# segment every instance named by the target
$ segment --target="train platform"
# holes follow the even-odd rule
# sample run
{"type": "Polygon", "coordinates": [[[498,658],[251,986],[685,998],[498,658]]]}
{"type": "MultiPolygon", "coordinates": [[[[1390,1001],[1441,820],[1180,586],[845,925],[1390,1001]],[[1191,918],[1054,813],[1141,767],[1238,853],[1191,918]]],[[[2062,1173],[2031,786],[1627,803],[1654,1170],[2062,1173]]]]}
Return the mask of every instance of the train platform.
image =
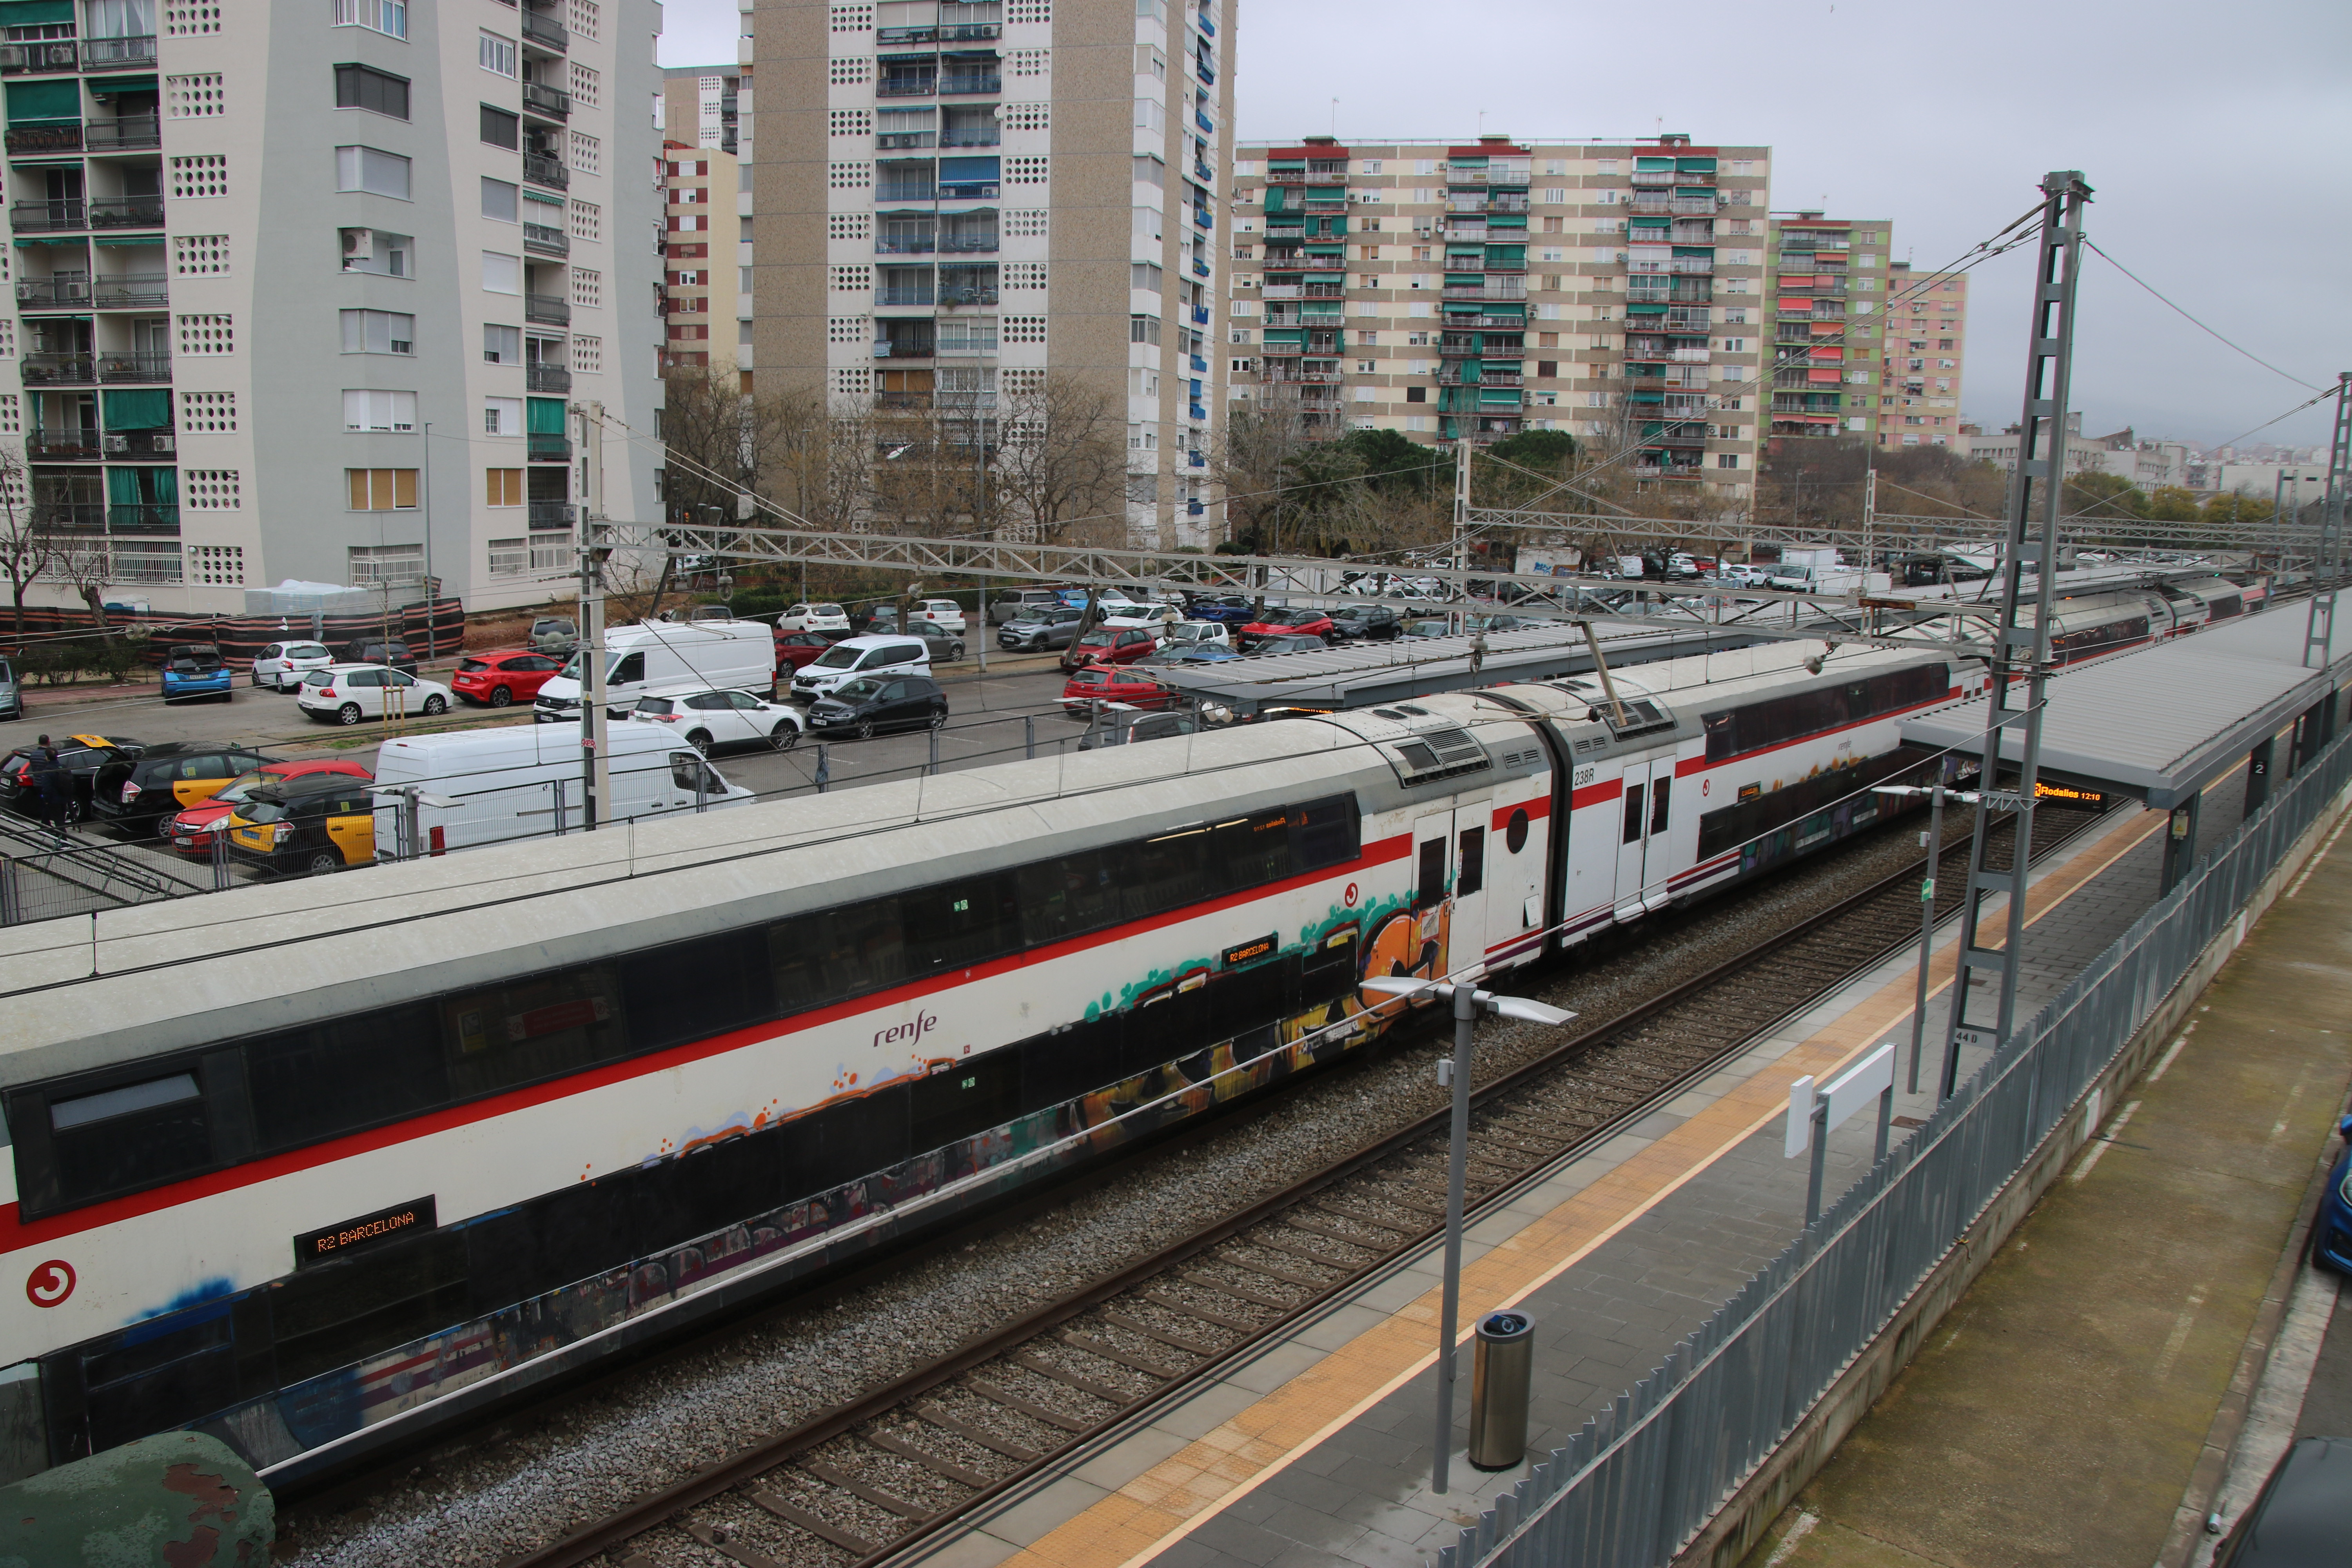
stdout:
{"type": "MultiPolygon", "coordinates": [[[[1748,1560],[1780,1568],[1990,1568],[2032,1563],[2142,1568],[2197,1562],[2211,1487],[2261,1360],[2265,1296],[2291,1297],[2302,1264],[2299,1228],[2336,1149],[2333,1126],[2352,1079],[2352,839],[2337,839],[2257,923],[2201,997],[2189,1027],[2116,1108],[2105,1131],[2053,1187],[1748,1560]]],[[[2263,1479],[2258,1467],[2231,1483],[2241,1509],[2263,1479]]]]}
{"type": "MultiPolygon", "coordinates": [[[[1423,1568],[1526,1469],[1483,1475],[1465,1464],[1466,1377],[1454,1412],[1453,1489],[1431,1494],[1440,1256],[1434,1245],[1402,1258],[1249,1358],[1125,1425],[900,1561],[950,1568],[1423,1568]]],[[[1802,1229],[1807,1169],[1783,1157],[1781,1124],[1791,1079],[1830,1074],[1885,1039],[1908,1039],[1916,972],[1916,947],[1880,962],[1643,1120],[1571,1160],[1470,1228],[1465,1251],[1464,1322],[1505,1305],[1530,1314],[1538,1324],[1528,1454],[1540,1458],[1642,1376],[1802,1229]]],[[[2124,805],[2047,859],[2032,876],[2019,1016],[2030,1016],[2157,899],[2169,813],[2124,805]]],[[[1831,1136],[1827,1191],[1838,1191],[1868,1164],[1874,1127],[1860,1116],[1831,1136]]],[[[2216,841],[2236,825],[2244,800],[2242,773],[2210,785],[2198,837],[2216,841]]],[[[1927,1035],[1938,1042],[1958,929],[1949,921],[1938,934],[1927,1035]]],[[[1933,1048],[1916,1096],[1897,1089],[1896,1115],[1916,1117],[1932,1108],[1933,1048]]]]}

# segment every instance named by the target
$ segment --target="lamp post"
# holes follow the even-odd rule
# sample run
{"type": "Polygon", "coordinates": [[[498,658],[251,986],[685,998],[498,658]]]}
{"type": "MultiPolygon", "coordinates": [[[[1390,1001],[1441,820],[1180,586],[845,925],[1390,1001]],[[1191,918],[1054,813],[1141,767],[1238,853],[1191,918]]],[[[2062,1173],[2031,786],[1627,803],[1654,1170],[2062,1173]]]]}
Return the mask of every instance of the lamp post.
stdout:
{"type": "Polygon", "coordinates": [[[1448,1490],[1454,1399],[1474,1025],[1481,1012],[1558,1026],[1576,1017],[1574,1013],[1520,998],[1500,995],[1477,989],[1473,982],[1449,983],[1424,980],[1376,978],[1363,981],[1363,988],[1402,997],[1424,994],[1450,999],[1454,1025],[1454,1057],[1441,1065],[1441,1084],[1449,1081],[1453,1091],[1434,1454],[1431,1489],[1441,1496],[1448,1490]]]}
{"type": "MultiPolygon", "coordinates": [[[[1927,795],[1931,801],[1930,826],[1926,836],[1927,853],[1927,869],[1921,889],[1922,929],[1916,1000],[1912,1016],[1910,1058],[1907,1074],[1907,1093],[1917,1094],[1924,1046],[1924,1020],[1928,991],[1929,963],[1933,935],[1937,877],[1940,862],[1944,803],[1948,799],[1969,805],[1977,804],[1978,793],[1949,790],[1941,780],[1943,763],[1939,763],[1937,782],[1928,786],[1899,785],[1874,786],[1874,793],[1900,796],[1927,795]]],[[[1957,1046],[1948,1055],[1938,1100],[1949,1092],[1957,1046]]]]}

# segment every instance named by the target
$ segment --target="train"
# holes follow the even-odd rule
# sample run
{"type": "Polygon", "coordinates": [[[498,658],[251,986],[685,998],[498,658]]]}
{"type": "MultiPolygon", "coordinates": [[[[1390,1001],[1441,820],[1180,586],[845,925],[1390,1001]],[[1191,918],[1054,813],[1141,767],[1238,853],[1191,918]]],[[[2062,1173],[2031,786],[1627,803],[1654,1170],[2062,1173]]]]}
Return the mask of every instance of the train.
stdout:
{"type": "Polygon", "coordinates": [[[1932,759],[1898,740],[1901,720],[1983,690],[1983,667],[1943,651],[1769,643],[1539,684],[1509,685],[622,826],[0,931],[0,984],[12,1026],[0,1057],[9,1158],[0,1163],[0,1247],[21,1287],[0,1292],[10,1356],[0,1380],[0,1460],[36,1470],[169,1429],[218,1436],[276,1485],[321,1475],[1048,1180],[1118,1147],[1361,1050],[1416,1004],[1361,988],[1367,977],[1507,972],[1823,848],[1896,809],[1870,785],[1921,776],[1932,759]]]}

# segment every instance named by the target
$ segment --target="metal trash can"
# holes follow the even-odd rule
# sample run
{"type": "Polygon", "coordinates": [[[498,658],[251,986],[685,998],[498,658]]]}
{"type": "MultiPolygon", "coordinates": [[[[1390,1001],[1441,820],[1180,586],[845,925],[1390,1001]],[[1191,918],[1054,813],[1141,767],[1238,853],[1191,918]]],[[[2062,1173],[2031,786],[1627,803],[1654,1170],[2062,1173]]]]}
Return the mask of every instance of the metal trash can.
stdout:
{"type": "Polygon", "coordinates": [[[1532,1319],[1516,1311],[1496,1311],[1482,1317],[1475,1329],[1467,1459],[1474,1468],[1502,1471],[1520,1463],[1526,1449],[1532,1361],[1532,1319]]]}

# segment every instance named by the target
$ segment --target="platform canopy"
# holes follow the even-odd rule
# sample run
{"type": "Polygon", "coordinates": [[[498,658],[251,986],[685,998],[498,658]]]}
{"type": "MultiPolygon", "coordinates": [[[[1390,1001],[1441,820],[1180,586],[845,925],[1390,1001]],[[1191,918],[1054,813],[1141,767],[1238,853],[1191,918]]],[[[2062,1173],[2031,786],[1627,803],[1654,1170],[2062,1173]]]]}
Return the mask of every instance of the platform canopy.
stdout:
{"type": "MultiPolygon", "coordinates": [[[[2040,767],[2042,780],[2101,793],[2126,795],[2161,810],[2177,806],[2247,760],[2248,754],[2352,679],[2352,628],[2336,634],[2326,669],[2303,667],[2309,601],[2300,600],[2066,671],[2050,682],[2040,767]]],[[[1900,734],[1906,742],[1981,757],[1988,698],[1978,698],[1903,721],[1900,734]]],[[[2021,756],[2021,738],[2014,723],[2004,731],[2000,756],[2012,763],[2021,756]]]]}

